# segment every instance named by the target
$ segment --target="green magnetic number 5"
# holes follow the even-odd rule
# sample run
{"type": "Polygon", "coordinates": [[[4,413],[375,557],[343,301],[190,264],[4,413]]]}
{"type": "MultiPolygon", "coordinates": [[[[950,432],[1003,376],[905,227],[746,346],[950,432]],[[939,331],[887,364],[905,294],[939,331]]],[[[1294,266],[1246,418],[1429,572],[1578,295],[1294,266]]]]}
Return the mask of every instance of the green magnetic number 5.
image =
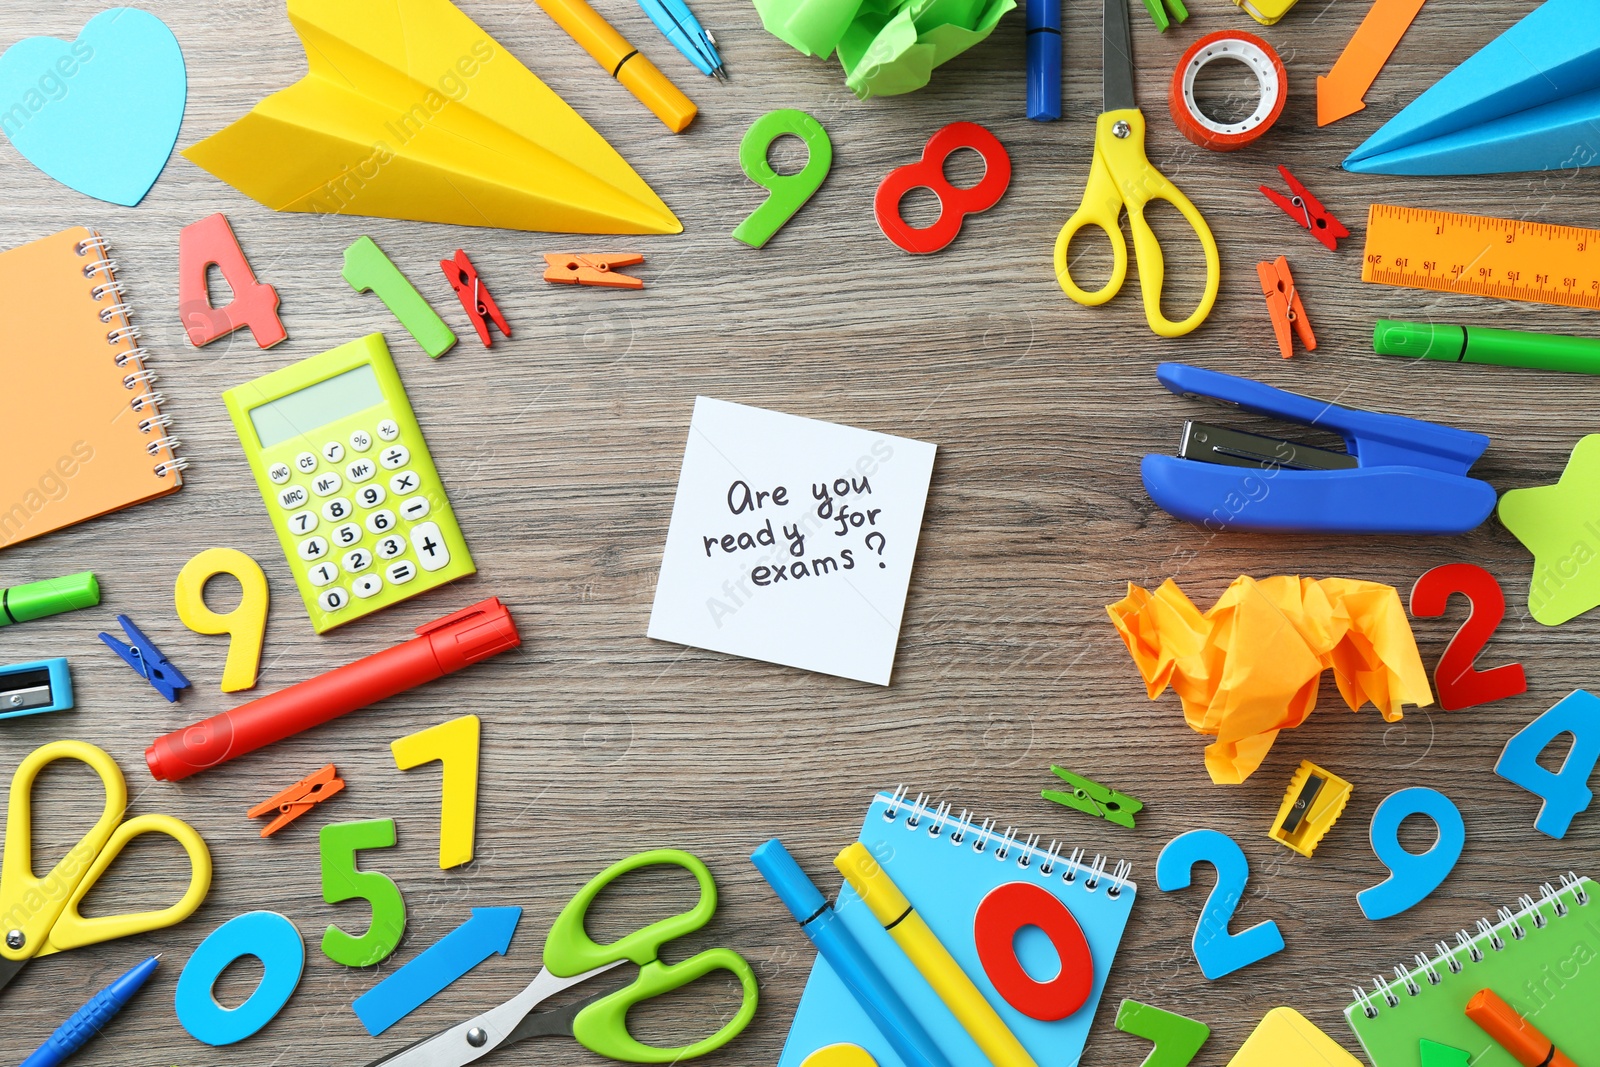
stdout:
{"type": "Polygon", "coordinates": [[[380,872],[357,870],[356,854],[363,850],[391,847],[397,842],[393,819],[376,819],[326,825],[320,830],[320,844],[324,901],[333,904],[354,899],[365,899],[371,903],[372,917],[367,933],[355,938],[332,923],[326,928],[321,945],[323,953],[335,962],[351,967],[371,966],[387,958],[399,944],[405,928],[406,912],[403,898],[394,881],[380,872]]]}
{"type": "Polygon", "coordinates": [[[745,174],[755,183],[770,191],[767,200],[732,232],[734,238],[755,248],[763,247],[811,197],[822,184],[831,168],[833,153],[830,137],[820,123],[806,112],[793,109],[780,109],[764,115],[751,126],[740,144],[739,159],[745,174]],[[794,135],[808,146],[808,159],[803,169],[792,175],[780,175],[769,165],[768,152],[773,142],[783,135],[794,135]]]}

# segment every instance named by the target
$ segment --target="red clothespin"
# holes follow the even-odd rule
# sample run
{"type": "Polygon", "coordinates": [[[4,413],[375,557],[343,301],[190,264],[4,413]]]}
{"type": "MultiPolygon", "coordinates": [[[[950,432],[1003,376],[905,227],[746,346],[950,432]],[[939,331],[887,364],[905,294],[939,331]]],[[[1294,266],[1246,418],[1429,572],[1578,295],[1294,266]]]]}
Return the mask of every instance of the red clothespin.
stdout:
{"type": "Polygon", "coordinates": [[[644,263],[643,254],[578,254],[556,253],[544,255],[548,267],[543,276],[546,282],[637,289],[644,288],[644,280],[631,276],[614,273],[616,268],[644,263]]]}
{"type": "Polygon", "coordinates": [[[260,837],[265,838],[297,819],[316,805],[343,790],[345,783],[337,774],[335,764],[329,764],[268,800],[250,809],[248,816],[254,818],[276,813],[278,817],[261,830],[260,837]]]}
{"type": "Polygon", "coordinates": [[[493,347],[488,325],[491,321],[504,337],[510,338],[511,330],[497,305],[482,282],[474,266],[464,251],[458,249],[452,259],[440,260],[440,265],[485,347],[493,347]]]}
{"type": "Polygon", "coordinates": [[[1337,251],[1337,240],[1349,236],[1349,232],[1292,174],[1287,167],[1280,165],[1278,170],[1287,182],[1290,190],[1290,196],[1286,196],[1264,185],[1259,190],[1299,225],[1306,229],[1321,243],[1331,251],[1337,251]]]}
{"type": "Polygon", "coordinates": [[[1286,360],[1293,355],[1292,328],[1308,351],[1316,349],[1316,340],[1285,257],[1279,256],[1275,262],[1258,262],[1257,269],[1281,354],[1286,360]]]}

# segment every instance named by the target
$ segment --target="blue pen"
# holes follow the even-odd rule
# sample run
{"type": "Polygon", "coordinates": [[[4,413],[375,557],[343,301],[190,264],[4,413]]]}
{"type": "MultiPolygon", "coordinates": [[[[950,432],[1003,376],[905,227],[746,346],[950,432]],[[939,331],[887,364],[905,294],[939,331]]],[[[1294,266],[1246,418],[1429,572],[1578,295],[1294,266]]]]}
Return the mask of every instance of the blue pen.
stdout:
{"type": "Polygon", "coordinates": [[[1063,44],[1061,28],[1061,0],[1026,0],[1027,118],[1038,121],[1052,121],[1061,118],[1063,44]]]}
{"type": "Polygon", "coordinates": [[[718,52],[714,37],[701,26],[684,0],[639,0],[640,6],[665,36],[704,74],[721,79],[726,78],[723,62],[718,52]]]}
{"type": "Polygon", "coordinates": [[[160,956],[145,960],[128,971],[94,996],[65,1022],[34,1052],[19,1067],[56,1067],[64,1062],[101,1030],[137,993],[157,969],[160,956]]]}
{"type": "Polygon", "coordinates": [[[754,851],[750,859],[799,923],[802,929],[907,1067],[951,1067],[950,1063],[889,982],[875,966],[829,903],[777,838],[769,840],[754,851]]]}

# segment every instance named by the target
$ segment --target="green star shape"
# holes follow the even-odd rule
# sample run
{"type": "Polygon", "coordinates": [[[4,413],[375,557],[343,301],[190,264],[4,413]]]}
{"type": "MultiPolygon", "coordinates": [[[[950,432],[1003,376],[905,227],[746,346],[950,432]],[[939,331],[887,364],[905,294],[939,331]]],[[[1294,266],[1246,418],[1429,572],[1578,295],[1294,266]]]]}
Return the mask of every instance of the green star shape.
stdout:
{"type": "Polygon", "coordinates": [[[1584,436],[1576,445],[1557,484],[1509,491],[1501,496],[1497,512],[1502,523],[1533,555],[1535,560],[1529,594],[1529,612],[1538,622],[1550,626],[1559,625],[1600,605],[1600,433],[1584,436]]]}

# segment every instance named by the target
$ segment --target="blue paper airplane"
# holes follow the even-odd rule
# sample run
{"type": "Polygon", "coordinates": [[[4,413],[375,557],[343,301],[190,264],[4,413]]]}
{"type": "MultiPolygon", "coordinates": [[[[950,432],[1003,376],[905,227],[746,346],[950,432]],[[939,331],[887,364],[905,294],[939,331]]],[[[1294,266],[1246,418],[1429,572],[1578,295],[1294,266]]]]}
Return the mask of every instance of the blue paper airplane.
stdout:
{"type": "Polygon", "coordinates": [[[1600,161],[1600,24],[1594,0],[1548,0],[1436,83],[1357,148],[1342,164],[1352,172],[1406,175],[1466,175],[1586,167],[1600,161]]]}

